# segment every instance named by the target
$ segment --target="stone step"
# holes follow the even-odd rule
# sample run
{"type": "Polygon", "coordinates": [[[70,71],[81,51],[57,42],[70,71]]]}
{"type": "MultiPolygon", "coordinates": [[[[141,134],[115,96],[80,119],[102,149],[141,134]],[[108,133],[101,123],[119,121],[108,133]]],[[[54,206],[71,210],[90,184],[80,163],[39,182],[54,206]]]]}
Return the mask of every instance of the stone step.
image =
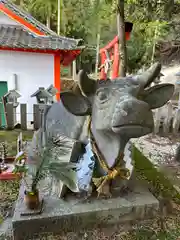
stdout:
{"type": "Polygon", "coordinates": [[[52,233],[57,234],[65,231],[77,231],[84,228],[91,228],[98,225],[103,226],[121,223],[125,223],[137,220],[155,217],[159,208],[159,202],[147,189],[138,182],[135,185],[134,189],[125,195],[120,197],[114,197],[110,199],[90,199],[85,201],[72,197],[70,197],[67,201],[53,197],[44,196],[44,207],[43,211],[40,215],[32,216],[21,216],[21,213],[24,212],[25,208],[23,200],[23,185],[21,187],[14,214],[12,221],[14,240],[20,240],[29,239],[34,237],[41,233],[52,233]]]}

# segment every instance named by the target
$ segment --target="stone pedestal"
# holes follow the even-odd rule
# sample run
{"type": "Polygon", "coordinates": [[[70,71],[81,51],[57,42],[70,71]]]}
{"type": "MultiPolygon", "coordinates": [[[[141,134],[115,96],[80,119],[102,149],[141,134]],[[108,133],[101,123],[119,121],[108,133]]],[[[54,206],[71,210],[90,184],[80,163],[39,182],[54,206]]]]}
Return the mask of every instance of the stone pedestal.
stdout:
{"type": "Polygon", "coordinates": [[[83,228],[91,228],[98,225],[104,225],[122,223],[139,219],[150,218],[155,216],[159,207],[159,204],[155,197],[145,188],[141,186],[137,183],[135,188],[130,192],[123,196],[116,197],[109,199],[89,199],[84,201],[75,197],[71,196],[66,201],[61,199],[50,197],[44,197],[44,209],[41,215],[22,217],[21,214],[24,210],[25,207],[23,201],[23,187],[22,185],[12,221],[14,240],[23,240],[32,238],[40,233],[46,232],[47,233],[61,233],[61,231],[76,231],[83,228]]]}

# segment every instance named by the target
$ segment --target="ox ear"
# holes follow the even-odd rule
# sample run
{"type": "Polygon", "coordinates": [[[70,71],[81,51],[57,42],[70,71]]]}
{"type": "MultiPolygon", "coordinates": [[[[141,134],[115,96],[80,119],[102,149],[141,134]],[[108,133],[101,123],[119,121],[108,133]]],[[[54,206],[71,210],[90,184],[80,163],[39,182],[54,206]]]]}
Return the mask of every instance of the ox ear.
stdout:
{"type": "Polygon", "coordinates": [[[79,81],[79,85],[81,90],[86,96],[90,96],[94,95],[94,94],[96,90],[96,83],[97,85],[96,81],[88,77],[88,76],[84,70],[80,70],[79,74],[78,75],[79,81]]]}
{"type": "Polygon", "coordinates": [[[63,105],[66,109],[68,111],[74,115],[79,116],[83,116],[90,115],[91,113],[91,105],[88,99],[82,95],[78,95],[73,93],[73,92],[68,91],[66,92],[62,92],[60,95],[60,99],[63,105]]]}
{"type": "Polygon", "coordinates": [[[154,86],[145,91],[143,95],[143,100],[148,103],[151,109],[153,109],[161,107],[168,102],[171,98],[174,92],[174,85],[172,84],[161,84],[154,86]]]}

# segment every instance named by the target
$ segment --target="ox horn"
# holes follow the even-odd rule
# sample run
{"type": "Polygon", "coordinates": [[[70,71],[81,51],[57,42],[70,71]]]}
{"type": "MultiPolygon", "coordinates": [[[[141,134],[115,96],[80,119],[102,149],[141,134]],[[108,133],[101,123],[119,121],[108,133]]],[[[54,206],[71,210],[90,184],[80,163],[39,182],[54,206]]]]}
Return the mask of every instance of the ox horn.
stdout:
{"type": "Polygon", "coordinates": [[[79,85],[82,92],[83,93],[87,96],[93,95],[95,91],[96,87],[96,81],[88,77],[87,73],[83,70],[80,70],[78,75],[79,81],[79,85]]]}
{"type": "Polygon", "coordinates": [[[136,79],[138,80],[143,87],[144,88],[148,87],[155,79],[160,73],[161,69],[161,65],[160,63],[156,63],[154,64],[145,72],[140,75],[138,75],[136,79]]]}
{"type": "Polygon", "coordinates": [[[72,84],[72,89],[71,90],[77,95],[82,95],[81,89],[80,88],[77,82],[74,82],[73,86],[72,84]]]}

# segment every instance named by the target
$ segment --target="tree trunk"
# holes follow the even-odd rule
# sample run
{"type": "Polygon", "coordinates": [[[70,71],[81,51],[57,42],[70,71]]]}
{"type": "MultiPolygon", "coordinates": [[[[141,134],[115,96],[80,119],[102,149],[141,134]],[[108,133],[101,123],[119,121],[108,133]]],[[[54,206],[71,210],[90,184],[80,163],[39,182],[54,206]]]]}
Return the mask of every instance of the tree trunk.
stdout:
{"type": "Polygon", "coordinates": [[[152,4],[151,0],[148,0],[147,7],[147,16],[148,22],[150,22],[152,18],[152,4]]]}
{"type": "Polygon", "coordinates": [[[58,0],[58,11],[57,24],[57,34],[60,35],[61,27],[61,0],[58,0]]]}
{"type": "Polygon", "coordinates": [[[24,0],[20,0],[20,6],[22,7],[24,3],[24,0]]]}
{"type": "Polygon", "coordinates": [[[117,0],[118,5],[117,6],[117,11],[118,9],[117,16],[117,27],[119,42],[119,46],[120,64],[120,68],[119,66],[120,71],[120,75],[121,77],[125,77],[126,76],[127,62],[126,42],[125,33],[124,15],[124,0],[117,0]]]}
{"type": "Polygon", "coordinates": [[[51,20],[50,19],[50,15],[48,14],[46,18],[46,25],[50,30],[50,24],[51,20]]]}
{"type": "Polygon", "coordinates": [[[24,0],[19,0],[15,1],[15,5],[16,3],[17,5],[22,7],[24,3],[24,0]]]}
{"type": "Polygon", "coordinates": [[[154,62],[156,48],[157,37],[158,29],[158,24],[155,29],[154,35],[154,39],[152,53],[151,62],[151,66],[154,62]]]}
{"type": "Polygon", "coordinates": [[[98,32],[97,36],[97,40],[96,55],[96,60],[95,71],[95,75],[97,79],[98,77],[98,70],[99,56],[100,42],[100,35],[98,32]]]}
{"type": "Polygon", "coordinates": [[[76,60],[74,60],[73,63],[73,76],[72,77],[75,82],[77,80],[76,69],[76,60]]]}
{"type": "Polygon", "coordinates": [[[172,17],[173,12],[174,8],[175,2],[174,0],[168,0],[166,4],[164,6],[164,12],[167,17],[167,18],[169,21],[172,17]]]}

